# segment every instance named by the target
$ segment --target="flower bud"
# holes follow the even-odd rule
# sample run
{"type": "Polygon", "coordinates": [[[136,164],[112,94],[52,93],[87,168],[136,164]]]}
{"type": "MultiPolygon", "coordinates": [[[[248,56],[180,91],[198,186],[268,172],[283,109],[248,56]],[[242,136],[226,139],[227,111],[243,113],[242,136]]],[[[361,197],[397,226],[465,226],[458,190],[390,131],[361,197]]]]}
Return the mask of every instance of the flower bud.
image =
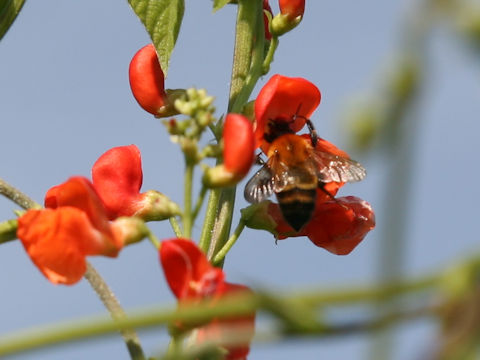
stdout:
{"type": "Polygon", "coordinates": [[[157,117],[165,117],[177,114],[172,104],[175,99],[183,95],[183,90],[172,90],[166,93],[164,83],[164,74],[161,68],[154,45],[149,44],[139,50],[132,59],[129,69],[129,77],[132,93],[139,104],[143,109],[157,117]]]}
{"type": "Polygon", "coordinates": [[[236,114],[228,114],[226,117],[223,131],[224,149],[223,153],[225,168],[229,171],[235,173],[237,177],[242,178],[247,174],[254,160],[254,144],[255,146],[253,131],[253,127],[250,121],[242,115],[236,114]]]}
{"type": "Polygon", "coordinates": [[[215,167],[206,170],[203,179],[204,185],[208,187],[216,187],[233,186],[247,174],[254,160],[254,151],[255,145],[253,127],[251,123],[245,116],[238,114],[228,114],[226,117],[223,130],[223,153],[224,163],[215,167]]]}
{"type": "Polygon", "coordinates": [[[164,220],[176,215],[180,215],[181,211],[179,206],[165,195],[155,190],[149,190],[142,194],[141,195],[141,199],[136,203],[136,207],[137,211],[133,215],[139,217],[145,221],[157,221],[164,220]]]}
{"type": "Polygon", "coordinates": [[[140,241],[145,238],[148,234],[148,229],[145,224],[143,220],[137,217],[121,217],[114,220],[111,224],[112,230],[114,233],[116,238],[121,239],[124,245],[132,244],[140,241]]]}
{"type": "Polygon", "coordinates": [[[291,19],[295,19],[295,18],[303,16],[304,12],[305,4],[305,0],[279,0],[279,6],[281,14],[286,15],[291,19]]]}

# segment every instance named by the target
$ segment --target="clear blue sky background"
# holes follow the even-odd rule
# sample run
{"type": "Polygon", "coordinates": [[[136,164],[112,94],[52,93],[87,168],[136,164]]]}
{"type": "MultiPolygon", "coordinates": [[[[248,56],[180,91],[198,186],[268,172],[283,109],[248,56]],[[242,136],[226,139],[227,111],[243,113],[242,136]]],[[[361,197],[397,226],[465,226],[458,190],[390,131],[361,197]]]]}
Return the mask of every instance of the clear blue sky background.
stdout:
{"type": "MultiPolygon", "coordinates": [[[[182,157],[176,146],[170,142],[161,124],[138,107],[130,92],[127,71],[130,59],[138,49],[149,42],[147,34],[126,1],[96,1],[49,0],[27,2],[15,23],[0,43],[0,176],[41,203],[48,188],[78,174],[88,176],[95,159],[110,147],[134,143],[142,150],[145,190],[155,188],[182,202],[182,157]]],[[[409,199],[405,265],[407,274],[419,274],[442,269],[462,256],[478,250],[478,117],[480,106],[479,63],[467,46],[447,28],[439,28],[429,42],[427,76],[420,103],[413,116],[419,122],[411,191],[404,195],[409,199]]],[[[322,103],[312,118],[321,136],[346,147],[346,131],[341,119],[352,96],[372,91],[384,75],[398,48],[401,28],[415,1],[325,1],[309,0],[302,26],[282,38],[271,73],[306,77],[322,90],[322,103]]],[[[382,201],[387,164],[382,157],[351,153],[368,168],[369,176],[362,183],[345,186],[341,195],[356,195],[369,201],[376,210],[378,226],[351,255],[338,257],[312,245],[306,238],[292,238],[275,244],[271,234],[247,230],[226,260],[227,280],[288,292],[314,287],[319,289],[367,283],[378,277],[377,254],[383,235],[384,205],[382,201]]],[[[0,335],[25,328],[104,312],[102,305],[84,281],[73,287],[53,286],[34,267],[18,241],[0,246],[0,335]]],[[[211,14],[211,0],[187,0],[185,18],[171,64],[166,86],[172,88],[202,87],[217,98],[216,105],[219,115],[226,109],[234,34],[235,8],[228,6],[216,14],[211,14]]],[[[166,285],[154,250],[148,242],[127,248],[117,259],[91,258],[92,262],[111,286],[126,309],[175,303],[166,285]]],[[[353,336],[340,340],[334,339],[285,342],[253,346],[250,359],[360,359],[368,350],[367,336],[353,336]]],[[[11,359],[128,359],[121,337],[115,335],[88,343],[63,345],[34,354],[22,354],[11,359]]],[[[431,323],[418,322],[410,326],[400,326],[396,359],[416,359],[434,343],[431,323]]],[[[148,355],[160,349],[168,342],[164,329],[140,333],[148,355]]],[[[15,204],[0,198],[0,220],[11,218],[15,204]]],[[[167,223],[153,226],[159,239],[173,236],[167,223]]],[[[240,195],[237,206],[243,207],[245,203],[240,195]]]]}

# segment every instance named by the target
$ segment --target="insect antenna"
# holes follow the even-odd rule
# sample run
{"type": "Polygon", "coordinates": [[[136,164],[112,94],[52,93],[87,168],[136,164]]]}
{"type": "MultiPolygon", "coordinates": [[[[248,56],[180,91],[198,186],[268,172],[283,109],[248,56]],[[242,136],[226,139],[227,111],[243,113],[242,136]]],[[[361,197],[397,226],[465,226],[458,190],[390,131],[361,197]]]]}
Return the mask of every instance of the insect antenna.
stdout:
{"type": "Polygon", "coordinates": [[[315,149],[318,140],[318,136],[313,124],[310,119],[302,115],[298,115],[302,104],[299,104],[298,108],[297,108],[296,112],[292,118],[292,122],[294,122],[297,118],[301,118],[304,119],[309,130],[311,138],[312,145],[315,149]]]}

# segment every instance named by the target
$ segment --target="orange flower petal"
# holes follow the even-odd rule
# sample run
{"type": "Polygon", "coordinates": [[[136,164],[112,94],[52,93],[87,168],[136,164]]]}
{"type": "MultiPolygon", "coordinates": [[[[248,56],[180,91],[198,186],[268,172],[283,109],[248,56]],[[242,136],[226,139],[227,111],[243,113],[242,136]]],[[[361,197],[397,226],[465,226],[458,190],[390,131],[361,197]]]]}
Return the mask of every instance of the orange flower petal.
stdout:
{"type": "Polygon", "coordinates": [[[305,118],[309,118],[313,112],[319,105],[321,98],[321,93],[315,85],[307,80],[302,78],[292,78],[283,76],[278,74],[273,76],[260,91],[255,102],[255,113],[256,125],[255,129],[256,147],[262,146],[262,150],[267,151],[269,145],[264,143],[264,134],[268,132],[268,121],[291,121],[296,116],[295,120],[290,126],[293,132],[298,132],[305,124],[305,118]]]}
{"type": "Polygon", "coordinates": [[[356,197],[350,196],[338,198],[334,201],[325,202],[317,208],[312,219],[304,228],[301,234],[308,236],[311,241],[316,245],[322,247],[331,252],[338,255],[345,255],[349,253],[361,242],[368,232],[375,227],[375,216],[371,206],[365,201],[356,197]]]}
{"type": "Polygon", "coordinates": [[[93,227],[85,213],[77,208],[69,207],[64,207],[56,209],[31,210],[18,219],[17,235],[33,262],[50,281],[57,284],[74,284],[80,280],[86,270],[85,255],[90,254],[97,254],[105,251],[103,238],[102,234],[93,227]]]}
{"type": "Polygon", "coordinates": [[[139,192],[142,184],[143,177],[140,152],[136,145],[129,145],[112,148],[99,157],[93,166],[92,171],[92,175],[93,185],[104,205],[110,219],[114,219],[120,216],[133,216],[138,209],[138,202],[142,200],[139,192]]]}
{"type": "Polygon", "coordinates": [[[101,201],[89,180],[83,177],[70,177],[67,181],[50,189],[47,193],[45,199],[45,206],[51,208],[58,208],[68,206],[77,208],[85,212],[94,227],[101,232],[111,236],[110,226],[105,211],[105,209],[101,201]]]}

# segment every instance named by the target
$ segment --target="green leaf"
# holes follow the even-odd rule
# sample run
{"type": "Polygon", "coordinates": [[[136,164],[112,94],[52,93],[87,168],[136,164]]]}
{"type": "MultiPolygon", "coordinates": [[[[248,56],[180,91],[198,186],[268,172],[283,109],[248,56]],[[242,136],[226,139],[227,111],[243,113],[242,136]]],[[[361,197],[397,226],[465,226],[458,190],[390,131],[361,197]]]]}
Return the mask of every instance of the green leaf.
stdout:
{"type": "Polygon", "coordinates": [[[169,65],[169,61],[177,39],[184,12],[184,0],[128,0],[133,10],[140,19],[149,34],[156,49],[163,72],[167,75],[169,65]]]}
{"type": "Polygon", "coordinates": [[[226,4],[230,3],[230,0],[214,0],[213,11],[215,12],[219,10],[225,6],[226,4]]]}
{"type": "Polygon", "coordinates": [[[26,0],[0,0],[0,40],[4,36],[14,21],[21,9],[25,1],[26,0]]]}

